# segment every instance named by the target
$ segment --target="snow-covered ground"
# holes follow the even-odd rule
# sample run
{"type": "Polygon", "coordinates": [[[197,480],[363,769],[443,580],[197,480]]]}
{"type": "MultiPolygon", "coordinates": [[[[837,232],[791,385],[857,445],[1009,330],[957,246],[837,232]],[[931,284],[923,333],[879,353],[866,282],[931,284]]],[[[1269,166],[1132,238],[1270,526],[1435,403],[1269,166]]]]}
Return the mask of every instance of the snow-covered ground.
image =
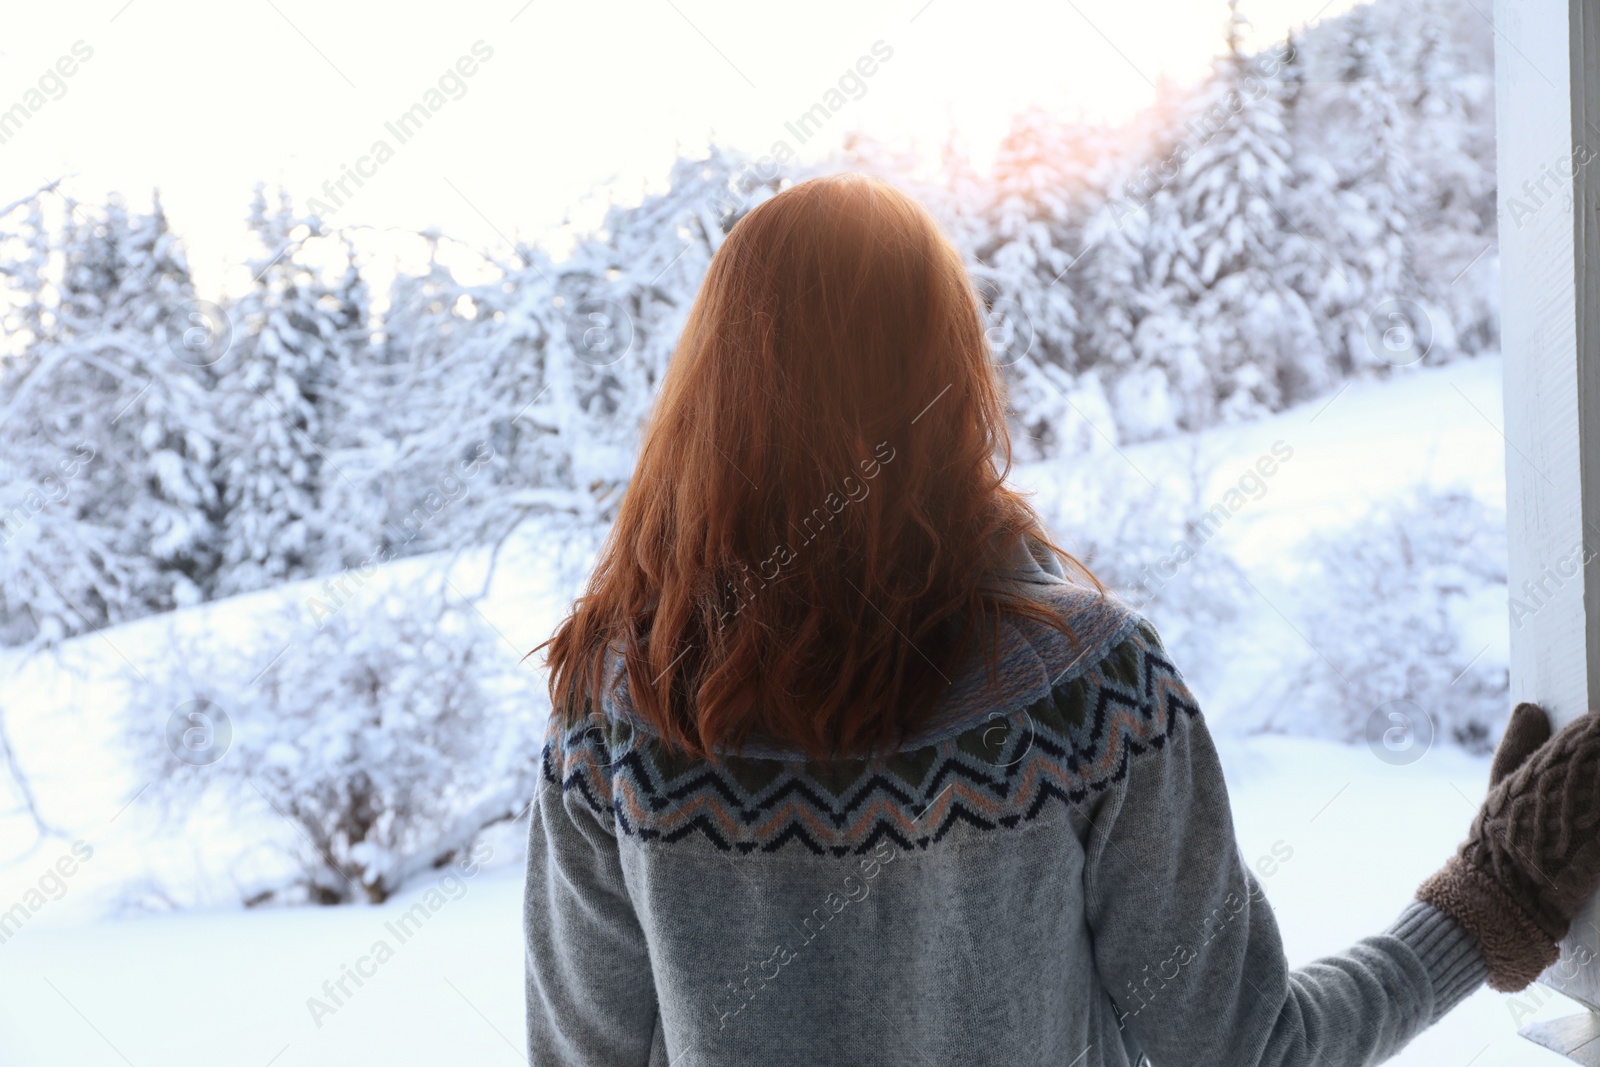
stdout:
{"type": "MultiPolygon", "coordinates": [[[[0,1064],[275,1064],[511,1062],[521,1058],[520,826],[489,834],[480,871],[459,879],[423,878],[384,906],[245,910],[235,886],[295,832],[269,810],[198,812],[178,830],[162,819],[124,750],[129,687],[160,666],[178,633],[220,635],[248,648],[255,620],[312,594],[318,583],[303,583],[129,624],[72,641],[54,658],[0,669],[0,698],[45,813],[65,832],[0,870],[0,911],[39,887],[49,900],[0,950],[0,1064]],[[397,942],[387,926],[426,897],[435,905],[422,925],[328,1013],[307,1008],[381,939],[397,942]]],[[[1203,500],[1216,500],[1279,441],[1294,451],[1214,541],[1238,560],[1260,596],[1241,623],[1253,652],[1205,676],[1217,680],[1199,694],[1219,740],[1244,856],[1292,853],[1265,881],[1292,963],[1303,963],[1384,926],[1461,839],[1486,786],[1487,760],[1440,744],[1409,765],[1388,764],[1361,745],[1241,733],[1245,704],[1286,648],[1305,654],[1292,621],[1301,610],[1290,549],[1306,532],[1351,521],[1373,502],[1423,486],[1464,488],[1492,502],[1503,493],[1505,445],[1500,435],[1499,359],[1482,359],[1424,370],[1386,383],[1358,382],[1329,400],[1189,440],[1103,450],[1094,469],[1030,465],[1016,472],[1050,514],[1064,514],[1087,481],[1163,482],[1202,456],[1203,500]]],[[[1396,1063],[1482,1067],[1562,1061],[1515,1036],[1517,1025],[1574,1010],[1561,997],[1536,992],[1510,997],[1484,990],[1416,1042],[1396,1063]]],[[[531,528],[503,553],[482,610],[514,658],[546,637],[571,589],[553,574],[539,529],[531,528]]],[[[376,595],[381,583],[448,564],[450,580],[463,593],[480,587],[485,559],[468,553],[458,560],[418,558],[388,567],[360,595],[376,595]]],[[[1505,660],[1506,606],[1490,602],[1473,609],[1490,660],[1505,660]]],[[[23,823],[0,823],[0,855],[15,855],[30,840],[23,823]]]]}

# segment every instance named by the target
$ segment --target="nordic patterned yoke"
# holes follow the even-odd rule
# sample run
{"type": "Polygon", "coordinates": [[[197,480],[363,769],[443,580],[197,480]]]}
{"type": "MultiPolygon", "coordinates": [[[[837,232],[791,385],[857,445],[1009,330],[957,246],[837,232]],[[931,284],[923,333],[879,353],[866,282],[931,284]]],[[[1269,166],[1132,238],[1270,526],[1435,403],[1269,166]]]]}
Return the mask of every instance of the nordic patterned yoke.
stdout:
{"type": "Polygon", "coordinates": [[[1064,609],[1076,640],[1025,618],[1003,624],[1000,677],[991,685],[980,659],[965,664],[918,738],[887,757],[820,764],[783,750],[747,748],[718,766],[670,753],[633,713],[621,672],[588,722],[549,731],[532,822],[525,913],[531,1062],[570,1065],[1052,1064],[1061,1067],[1132,1064],[1142,1052],[1166,1065],[1359,1064],[1381,1061],[1474,989],[1484,978],[1482,955],[1451,918],[1413,902],[1390,928],[1337,955],[1290,973],[1272,912],[1237,847],[1219,764],[1198,706],[1149,623],[1115,600],[1066,581],[1053,560],[1022,550],[998,576],[1064,609]]]}

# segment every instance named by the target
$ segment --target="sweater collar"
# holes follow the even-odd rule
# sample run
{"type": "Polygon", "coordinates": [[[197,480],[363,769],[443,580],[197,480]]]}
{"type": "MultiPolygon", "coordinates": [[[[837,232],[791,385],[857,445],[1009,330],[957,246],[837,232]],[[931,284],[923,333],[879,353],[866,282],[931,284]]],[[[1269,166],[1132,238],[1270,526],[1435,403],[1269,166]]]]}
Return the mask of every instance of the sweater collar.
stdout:
{"type": "Polygon", "coordinates": [[[998,566],[993,568],[987,581],[991,583],[1058,584],[1068,582],[1060,561],[1050,549],[1032,535],[1025,535],[1013,543],[1007,555],[998,566]]]}

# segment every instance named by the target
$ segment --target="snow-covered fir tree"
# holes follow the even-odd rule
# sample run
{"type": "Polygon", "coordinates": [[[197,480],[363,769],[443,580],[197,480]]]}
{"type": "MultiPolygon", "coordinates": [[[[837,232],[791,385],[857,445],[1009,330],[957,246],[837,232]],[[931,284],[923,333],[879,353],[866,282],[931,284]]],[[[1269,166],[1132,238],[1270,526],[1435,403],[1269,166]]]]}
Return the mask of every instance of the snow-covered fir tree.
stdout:
{"type": "Polygon", "coordinates": [[[1411,245],[1417,181],[1407,153],[1410,123],[1402,111],[1397,75],[1374,26],[1370,7],[1364,6],[1353,9],[1339,25],[1347,139],[1340,168],[1342,187],[1353,193],[1360,210],[1344,216],[1358,227],[1349,237],[1363,291],[1363,305],[1348,324],[1348,336],[1362,339],[1352,346],[1351,358],[1358,364],[1384,361],[1380,355],[1366,350],[1363,310],[1368,314],[1387,301],[1417,296],[1411,245]]]}
{"type": "Polygon", "coordinates": [[[1252,417],[1315,394],[1325,386],[1319,337],[1310,310],[1297,292],[1283,283],[1276,269],[1285,229],[1280,204],[1293,195],[1279,84],[1258,71],[1240,46],[1244,19],[1231,2],[1226,54],[1218,61],[1217,72],[1183,130],[1190,136],[1177,147],[1182,169],[1177,179],[1150,202],[1151,282],[1172,307],[1190,306],[1187,314],[1212,383],[1212,390],[1181,393],[1179,425],[1193,427],[1220,418],[1229,421],[1252,417]]]}
{"type": "Polygon", "coordinates": [[[997,304],[1003,309],[995,319],[1021,315],[1022,323],[998,322],[1012,344],[997,355],[1005,365],[1024,359],[1049,362],[1070,370],[1074,363],[1074,336],[1078,323],[1070,282],[1062,284],[1082,245],[1075,231],[1082,228],[1073,208],[1088,186],[1097,131],[1081,122],[1069,122],[1035,107],[1019,114],[999,146],[992,170],[985,242],[976,249],[976,280],[989,298],[992,314],[997,304]]]}
{"type": "MultiPolygon", "coordinates": [[[[1410,85],[1399,86],[1411,120],[1407,144],[1418,180],[1413,191],[1412,248],[1427,250],[1425,255],[1412,254],[1411,264],[1427,304],[1445,317],[1455,350],[1469,354],[1494,347],[1498,339],[1498,262],[1492,252],[1497,227],[1492,69],[1475,64],[1449,24],[1453,6],[1441,0],[1415,0],[1416,48],[1408,63],[1410,85]]],[[[1443,359],[1456,354],[1443,344],[1429,359],[1443,359]]],[[[1600,154],[1600,140],[1589,141],[1588,148],[1600,154]]]]}
{"type": "Polygon", "coordinates": [[[307,240],[319,235],[317,219],[297,219],[286,191],[280,190],[277,203],[269,208],[264,189],[258,186],[249,219],[259,250],[249,263],[254,280],[251,288],[233,308],[234,329],[241,334],[218,368],[219,405],[229,431],[221,469],[225,516],[224,591],[242,591],[317,571],[324,546],[315,520],[325,480],[339,475],[336,467],[327,463],[326,453],[339,407],[338,391],[353,326],[363,315],[342,305],[340,295],[351,295],[349,288],[331,286],[300,258],[307,240]]]}
{"type": "Polygon", "coordinates": [[[216,500],[210,477],[217,431],[202,377],[167,345],[170,328],[193,306],[193,288],[184,256],[157,197],[149,211],[132,211],[117,198],[98,211],[65,198],[57,227],[35,227],[32,247],[18,268],[40,288],[33,304],[22,309],[30,338],[0,379],[9,480],[25,494],[72,466],[72,483],[49,513],[17,536],[52,539],[31,544],[28,573],[11,577],[34,591],[26,597],[14,585],[12,622],[37,635],[79,632],[112,621],[195,601],[207,593],[217,560],[216,500]],[[80,536],[49,528],[68,517],[80,536]],[[49,251],[38,243],[53,232],[49,251]]]}

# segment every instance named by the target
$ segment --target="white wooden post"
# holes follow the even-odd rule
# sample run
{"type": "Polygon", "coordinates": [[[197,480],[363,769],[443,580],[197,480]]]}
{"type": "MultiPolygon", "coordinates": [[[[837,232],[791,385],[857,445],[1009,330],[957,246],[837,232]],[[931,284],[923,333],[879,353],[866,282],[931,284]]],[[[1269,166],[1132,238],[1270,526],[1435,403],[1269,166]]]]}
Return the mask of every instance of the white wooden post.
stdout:
{"type": "MultiPolygon", "coordinates": [[[[1533,700],[1545,708],[1558,726],[1600,704],[1600,561],[1589,563],[1600,551],[1600,242],[1600,4],[1595,0],[1495,0],[1499,228],[1511,614],[1511,700],[1533,700]]],[[[1575,1017],[1527,1027],[1523,1034],[1584,1064],[1600,1062],[1600,923],[1592,901],[1563,946],[1563,960],[1540,980],[1593,1010],[1575,1017]]]]}

